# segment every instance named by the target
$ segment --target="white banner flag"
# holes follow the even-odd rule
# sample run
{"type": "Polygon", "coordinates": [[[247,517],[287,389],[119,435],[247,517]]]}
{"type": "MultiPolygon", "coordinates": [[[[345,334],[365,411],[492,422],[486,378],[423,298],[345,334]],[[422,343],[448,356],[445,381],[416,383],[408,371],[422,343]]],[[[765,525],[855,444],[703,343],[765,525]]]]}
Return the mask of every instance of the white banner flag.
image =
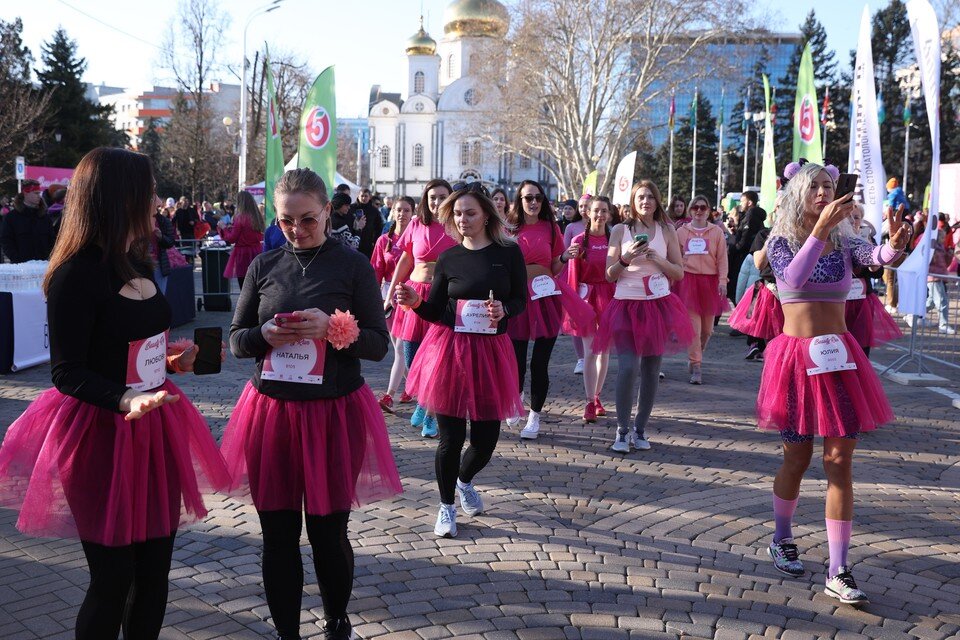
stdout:
{"type": "Polygon", "coordinates": [[[932,243],[936,240],[938,231],[940,146],[939,137],[941,51],[939,28],[935,11],[928,0],[909,0],[907,7],[912,36],[920,73],[931,135],[932,147],[929,213],[924,234],[917,247],[898,269],[899,296],[898,311],[906,314],[925,315],[927,294],[926,284],[932,252],[932,243]]]}
{"type": "Polygon", "coordinates": [[[874,77],[874,69],[871,44],[871,27],[869,10],[866,6],[862,14],[854,72],[853,90],[851,96],[852,113],[848,162],[848,173],[857,173],[859,178],[855,196],[864,206],[864,217],[877,231],[876,241],[880,242],[880,230],[882,225],[883,205],[886,195],[886,178],[881,156],[878,114],[874,77]]]}
{"type": "Polygon", "coordinates": [[[624,204],[629,204],[630,196],[630,192],[633,184],[635,167],[637,152],[634,151],[623,158],[618,165],[616,173],[612,203],[617,205],[624,204]]]}

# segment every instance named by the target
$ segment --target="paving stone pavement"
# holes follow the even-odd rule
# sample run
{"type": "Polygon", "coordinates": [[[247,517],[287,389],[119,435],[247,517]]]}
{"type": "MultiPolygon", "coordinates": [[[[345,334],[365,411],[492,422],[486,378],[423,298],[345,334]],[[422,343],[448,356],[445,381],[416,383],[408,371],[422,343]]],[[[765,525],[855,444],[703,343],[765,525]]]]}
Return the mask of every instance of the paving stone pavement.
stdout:
{"type": "MultiPolygon", "coordinates": [[[[756,430],[751,414],[762,365],[742,360],[744,345],[721,325],[705,356],[703,387],[686,384],[684,360],[670,357],[648,433],[654,448],[624,456],[609,451],[615,427],[612,396],[615,362],[603,396],[611,415],[588,427],[580,423],[582,381],[572,374],[574,356],[569,338],[561,337],[551,363],[552,386],[539,440],[524,443],[506,429],[492,463],[477,479],[489,511],[476,518],[460,517],[458,538],[438,541],[432,533],[438,500],[432,468],[436,442],[424,440],[407,423],[408,409],[387,421],[405,491],[402,496],[357,510],[350,521],[357,568],[350,616],[361,638],[388,640],[486,639],[765,638],[960,638],[960,447],[960,422],[948,399],[930,391],[884,383],[898,417],[897,423],[862,438],[854,466],[857,498],[851,557],[859,583],[872,602],[860,612],[823,595],[827,549],[823,518],[824,474],[814,463],[804,483],[794,527],[809,574],[796,580],[775,572],[764,550],[772,532],[771,485],[779,460],[779,438],[756,430]]],[[[262,639],[272,632],[259,574],[260,535],[256,514],[247,503],[213,495],[205,522],[179,532],[171,575],[171,589],[162,639],[262,639]]],[[[73,638],[72,626],[88,577],[77,541],[27,538],[15,531],[16,512],[0,509],[0,639],[73,638]]],[[[250,362],[230,358],[221,376],[181,376],[177,381],[207,418],[217,440],[250,371],[250,362]]],[[[0,432],[49,384],[49,366],[0,377],[0,432]]],[[[322,610],[307,546],[303,546],[307,582],[302,619],[303,637],[318,637],[322,610]]],[[[364,363],[364,373],[374,390],[383,390],[390,357],[382,363],[364,363]]],[[[198,322],[174,331],[174,336],[192,335],[192,326],[229,323],[229,313],[204,313],[198,322]]],[[[879,348],[873,359],[889,363],[898,353],[879,348]]]]}

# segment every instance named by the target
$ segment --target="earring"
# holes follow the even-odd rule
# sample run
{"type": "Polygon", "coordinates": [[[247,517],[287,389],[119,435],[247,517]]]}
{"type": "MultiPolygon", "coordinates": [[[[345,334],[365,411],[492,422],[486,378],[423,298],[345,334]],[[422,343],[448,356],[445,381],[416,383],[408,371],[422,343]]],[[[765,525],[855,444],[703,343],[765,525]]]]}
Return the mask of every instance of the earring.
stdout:
{"type": "Polygon", "coordinates": [[[484,224],[486,227],[489,223],[489,218],[485,220],[484,224]]]}

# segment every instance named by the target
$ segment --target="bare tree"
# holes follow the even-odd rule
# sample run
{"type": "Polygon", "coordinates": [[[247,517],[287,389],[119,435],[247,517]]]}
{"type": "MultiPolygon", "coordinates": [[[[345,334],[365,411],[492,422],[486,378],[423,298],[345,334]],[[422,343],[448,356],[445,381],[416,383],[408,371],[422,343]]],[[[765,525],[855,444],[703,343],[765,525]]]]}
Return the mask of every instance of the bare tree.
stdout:
{"type": "MultiPolygon", "coordinates": [[[[524,0],[513,10],[513,28],[506,44],[493,41],[483,57],[480,87],[497,88],[481,103],[490,107],[485,114],[491,125],[490,139],[502,150],[543,162],[565,193],[577,193],[585,176],[596,168],[601,158],[610,169],[652,129],[649,108],[679,82],[715,74],[723,61],[707,59],[708,45],[742,24],[748,3],[742,0],[524,0]]],[[[609,168],[600,185],[600,192],[607,191],[613,179],[609,168]]]]}
{"type": "Polygon", "coordinates": [[[42,92],[34,88],[31,83],[31,66],[33,59],[29,49],[22,44],[22,22],[19,17],[9,22],[0,21],[0,171],[1,176],[13,176],[12,164],[15,156],[19,154],[26,155],[30,146],[44,143],[44,136],[49,136],[45,129],[50,116],[50,106],[51,94],[42,92]]]}

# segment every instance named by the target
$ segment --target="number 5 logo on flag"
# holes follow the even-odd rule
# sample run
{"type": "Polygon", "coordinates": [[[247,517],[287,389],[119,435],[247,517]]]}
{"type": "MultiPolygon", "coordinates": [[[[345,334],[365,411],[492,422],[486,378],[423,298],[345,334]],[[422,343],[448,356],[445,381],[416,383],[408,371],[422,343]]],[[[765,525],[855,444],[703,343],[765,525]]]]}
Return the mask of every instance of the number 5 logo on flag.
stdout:
{"type": "Polygon", "coordinates": [[[330,119],[329,115],[323,107],[317,106],[312,109],[305,120],[304,125],[304,132],[307,143],[314,149],[321,149],[325,147],[330,137],[330,119]]]}

